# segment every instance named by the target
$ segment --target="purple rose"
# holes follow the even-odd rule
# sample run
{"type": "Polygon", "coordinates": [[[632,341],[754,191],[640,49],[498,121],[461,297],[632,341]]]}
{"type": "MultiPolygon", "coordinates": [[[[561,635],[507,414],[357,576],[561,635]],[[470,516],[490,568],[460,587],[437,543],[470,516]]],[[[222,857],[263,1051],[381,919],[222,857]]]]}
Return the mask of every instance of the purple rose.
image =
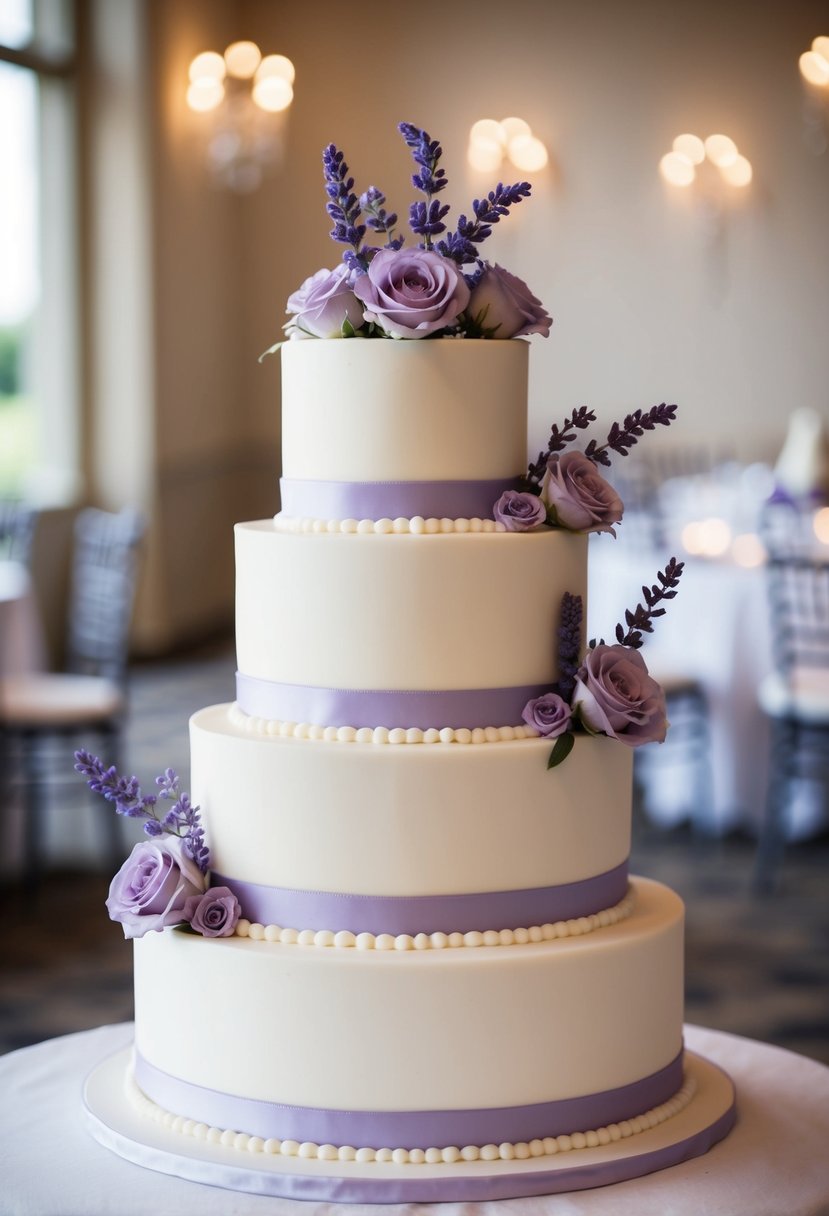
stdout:
{"type": "Polygon", "coordinates": [[[508,490],[500,496],[493,509],[494,520],[503,524],[508,531],[525,531],[544,523],[546,519],[546,507],[538,496],[530,493],[508,490]]]}
{"type": "Polygon", "coordinates": [[[363,325],[362,307],[352,291],[350,283],[350,270],[342,263],[333,270],[322,269],[311,276],[289,297],[286,311],[293,315],[286,328],[293,339],[311,336],[321,338],[342,338],[342,325],[346,320],[356,329],[363,325]]]}
{"type": "Polygon", "coordinates": [[[398,338],[422,338],[452,324],[467,305],[470,293],[466,282],[452,261],[428,250],[416,249],[382,250],[373,257],[366,273],[359,275],[354,284],[354,292],[366,305],[363,315],[365,320],[376,324],[390,336],[398,338]]]}
{"type": "Polygon", "coordinates": [[[198,866],[184,851],[181,840],[174,836],[137,844],[124,864],[112,880],[106,904],[111,919],[121,922],[127,938],[141,937],[148,931],[161,929],[185,921],[184,908],[188,898],[203,892],[205,879],[198,866]]]}
{"type": "Polygon", "coordinates": [[[653,741],[664,742],[667,728],[665,696],[661,687],[649,674],[645,663],[638,651],[621,645],[606,645],[602,644],[589,651],[578,673],[572,702],[574,711],[591,733],[603,733],[631,747],[637,747],[653,741]]]}
{"type": "Polygon", "coordinates": [[[571,729],[572,709],[559,694],[550,692],[528,702],[522,713],[523,721],[544,738],[555,738],[571,729]]]}
{"type": "Polygon", "coordinates": [[[621,521],[623,513],[623,504],[618,494],[598,471],[594,462],[579,451],[551,455],[547,463],[548,473],[544,493],[555,514],[555,522],[567,529],[585,532],[609,532],[615,536],[612,525],[621,521]]]}
{"type": "Polygon", "coordinates": [[[480,317],[480,324],[487,330],[495,328],[494,339],[506,339],[538,333],[545,337],[549,335],[552,320],[541,303],[522,280],[496,264],[491,266],[487,264],[480,279],[472,291],[468,309],[469,314],[475,318],[480,317]]]}
{"type": "Polygon", "coordinates": [[[184,919],[189,921],[194,930],[206,937],[228,936],[232,934],[241,915],[241,908],[238,900],[230,889],[223,886],[208,889],[204,894],[191,896],[184,905],[184,919]]]}

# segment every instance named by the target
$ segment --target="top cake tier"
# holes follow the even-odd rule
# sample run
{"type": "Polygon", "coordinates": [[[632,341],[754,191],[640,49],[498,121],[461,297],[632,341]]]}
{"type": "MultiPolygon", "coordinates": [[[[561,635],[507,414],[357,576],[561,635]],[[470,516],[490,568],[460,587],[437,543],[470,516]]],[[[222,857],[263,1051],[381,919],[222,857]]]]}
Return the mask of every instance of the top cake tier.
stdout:
{"type": "Polygon", "coordinates": [[[520,340],[504,341],[427,340],[419,342],[355,340],[293,341],[282,347],[282,512],[284,516],[326,519],[439,518],[492,518],[493,505],[526,468],[528,344],[520,340]]]}

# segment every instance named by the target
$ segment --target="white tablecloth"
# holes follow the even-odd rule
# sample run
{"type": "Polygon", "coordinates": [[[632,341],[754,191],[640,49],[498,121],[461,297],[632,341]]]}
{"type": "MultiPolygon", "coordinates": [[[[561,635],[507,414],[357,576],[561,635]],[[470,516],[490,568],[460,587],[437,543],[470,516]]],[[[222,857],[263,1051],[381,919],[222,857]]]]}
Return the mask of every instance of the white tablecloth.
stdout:
{"type": "MultiPolygon", "coordinates": [[[[726,1068],[738,1085],[738,1123],[728,1138],[702,1157],[645,1178],[602,1189],[541,1198],[474,1204],[448,1204],[430,1208],[442,1216],[601,1216],[827,1216],[829,1212],[829,1068],[785,1051],[726,1034],[688,1027],[687,1045],[726,1068]]],[[[86,1131],[81,1104],[82,1084],[93,1065],[131,1040],[131,1025],[118,1025],[52,1040],[0,1058],[0,1206],[3,1216],[259,1216],[269,1214],[368,1216],[428,1210],[426,1206],[339,1205],[267,1198],[215,1189],[139,1168],[104,1149],[86,1131]]]]}

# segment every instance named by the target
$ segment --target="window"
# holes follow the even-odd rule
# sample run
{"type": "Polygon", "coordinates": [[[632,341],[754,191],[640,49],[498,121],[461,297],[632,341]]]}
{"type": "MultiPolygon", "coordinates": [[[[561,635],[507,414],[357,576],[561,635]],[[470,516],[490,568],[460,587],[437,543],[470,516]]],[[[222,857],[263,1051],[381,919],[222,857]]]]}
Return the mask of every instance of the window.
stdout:
{"type": "Polygon", "coordinates": [[[75,70],[72,41],[72,5],[69,0],[0,0],[0,268],[0,472],[0,495],[20,495],[43,505],[69,500],[78,490],[80,344],[76,183],[75,70]]]}

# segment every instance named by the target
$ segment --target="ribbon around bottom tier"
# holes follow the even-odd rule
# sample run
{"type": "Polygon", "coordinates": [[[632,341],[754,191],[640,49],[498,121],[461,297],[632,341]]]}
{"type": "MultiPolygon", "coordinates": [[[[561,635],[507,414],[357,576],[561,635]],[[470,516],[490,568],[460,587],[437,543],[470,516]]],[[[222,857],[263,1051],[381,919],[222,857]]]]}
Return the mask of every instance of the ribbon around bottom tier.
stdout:
{"type": "Polygon", "coordinates": [[[505,491],[518,487],[518,477],[497,479],[416,481],[340,481],[280,478],[281,510],[286,516],[342,520],[414,518],[491,519],[495,503],[505,491]]]}
{"type": "Polygon", "coordinates": [[[289,1105],[231,1095],[183,1080],[158,1069],[136,1050],[133,1075],[145,1095],[169,1112],[223,1129],[232,1129],[263,1138],[371,1148],[422,1148],[523,1142],[597,1128],[630,1119],[669,1100],[681,1088],[683,1080],[683,1050],[667,1066],[640,1080],[609,1090],[576,1097],[526,1105],[497,1108],[420,1111],[337,1110],[289,1105]]]}
{"type": "Polygon", "coordinates": [[[241,880],[213,871],[210,885],[228,887],[237,897],[247,920],[289,928],[394,934],[443,933],[536,926],[588,916],[613,906],[624,898],[628,885],[628,860],[612,869],[587,879],[546,887],[477,893],[406,896],[370,895],[275,887],[241,880]]]}
{"type": "Polygon", "coordinates": [[[301,722],[325,726],[363,728],[450,728],[454,729],[521,724],[523,711],[528,701],[549,691],[549,684],[495,688],[448,690],[408,690],[340,689],[275,682],[236,672],[237,703],[242,711],[252,717],[297,723],[301,722]]]}

